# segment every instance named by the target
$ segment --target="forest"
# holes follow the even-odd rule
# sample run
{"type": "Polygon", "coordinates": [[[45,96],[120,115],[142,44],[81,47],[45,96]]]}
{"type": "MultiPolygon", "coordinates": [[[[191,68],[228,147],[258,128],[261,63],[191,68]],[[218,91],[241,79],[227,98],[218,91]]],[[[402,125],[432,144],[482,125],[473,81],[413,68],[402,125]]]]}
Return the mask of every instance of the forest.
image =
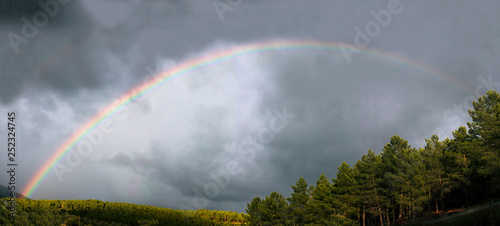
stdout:
{"type": "Polygon", "coordinates": [[[288,198],[277,192],[272,192],[264,198],[256,197],[248,204],[246,211],[249,215],[249,223],[253,225],[389,225],[409,224],[418,225],[425,223],[432,225],[500,225],[500,126],[500,95],[491,89],[486,95],[473,102],[473,109],[469,109],[469,114],[473,121],[467,123],[467,128],[462,126],[452,133],[453,138],[441,140],[436,134],[425,140],[427,144],[422,148],[413,148],[400,136],[394,135],[378,154],[369,149],[352,167],[344,161],[338,168],[338,173],[330,181],[325,174],[321,174],[315,184],[308,187],[306,180],[302,177],[292,186],[293,192],[288,198]]]}

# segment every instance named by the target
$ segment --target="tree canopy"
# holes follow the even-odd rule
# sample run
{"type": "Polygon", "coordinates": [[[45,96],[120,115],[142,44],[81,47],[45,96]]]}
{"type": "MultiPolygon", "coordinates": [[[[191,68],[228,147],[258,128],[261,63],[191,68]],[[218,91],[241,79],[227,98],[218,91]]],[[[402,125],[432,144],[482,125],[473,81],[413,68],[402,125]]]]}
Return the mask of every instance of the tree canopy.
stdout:
{"type": "MultiPolygon", "coordinates": [[[[378,154],[370,150],[351,167],[344,161],[337,167],[338,171],[331,184],[326,175],[321,173],[315,185],[308,189],[306,180],[302,177],[292,186],[293,192],[287,200],[289,204],[272,205],[272,211],[281,213],[271,218],[257,218],[267,211],[268,205],[261,204],[257,198],[252,201],[247,212],[250,218],[258,219],[258,221],[249,221],[252,225],[286,222],[291,225],[347,225],[351,224],[390,225],[428,219],[450,211],[457,211],[474,205],[488,203],[500,199],[500,95],[494,91],[488,91],[486,95],[473,102],[474,109],[469,110],[472,121],[467,123],[467,128],[462,126],[452,132],[453,138],[441,140],[436,134],[425,140],[425,147],[415,149],[404,139],[397,135],[392,136],[389,141],[378,154]],[[256,213],[254,206],[260,206],[256,213]],[[281,211],[275,210],[278,205],[281,211]]],[[[271,197],[278,197],[282,201],[281,195],[273,192],[271,197]]],[[[500,223],[498,217],[490,221],[500,223]]]]}

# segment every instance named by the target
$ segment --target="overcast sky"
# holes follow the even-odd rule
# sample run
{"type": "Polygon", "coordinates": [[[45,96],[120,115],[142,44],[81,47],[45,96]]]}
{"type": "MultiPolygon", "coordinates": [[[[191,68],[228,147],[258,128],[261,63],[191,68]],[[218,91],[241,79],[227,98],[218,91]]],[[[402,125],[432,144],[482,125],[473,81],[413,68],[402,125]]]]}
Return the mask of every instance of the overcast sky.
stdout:
{"type": "MultiPolygon", "coordinates": [[[[394,134],[400,135],[414,147],[423,147],[425,139],[436,133],[442,138],[451,137],[451,132],[471,119],[463,114],[477,94],[483,95],[489,87],[500,91],[500,4],[496,1],[401,1],[348,1],[234,0],[230,1],[90,0],[69,0],[66,4],[61,0],[56,6],[50,5],[45,12],[35,5],[2,6],[0,13],[0,125],[6,125],[8,111],[16,111],[17,164],[16,190],[20,191],[63,142],[101,110],[149,76],[213,52],[248,44],[276,40],[311,40],[342,43],[359,47],[361,51],[376,50],[387,57],[355,53],[348,60],[342,52],[317,49],[281,50],[243,55],[193,71],[164,83],[108,119],[108,130],[79,163],[70,163],[64,158],[59,162],[72,172],[50,173],[31,197],[35,199],[96,199],[154,205],[179,209],[207,208],[242,212],[254,196],[264,197],[274,190],[290,197],[291,186],[302,176],[313,185],[322,172],[332,179],[343,160],[352,166],[370,148],[378,154],[394,134]],[[357,45],[357,28],[365,34],[370,33],[366,46],[357,45]],[[388,56],[396,56],[422,66],[402,65],[388,56]],[[24,27],[38,17],[36,32],[24,27]],[[385,16],[387,11],[391,17],[383,24],[373,14],[385,16]],[[431,74],[421,68],[435,69],[431,74]]],[[[0,129],[0,147],[7,147],[7,129],[0,129]]],[[[7,154],[2,152],[1,171],[7,171],[7,154]]],[[[6,185],[9,179],[6,173],[1,173],[0,184],[6,185]]]]}

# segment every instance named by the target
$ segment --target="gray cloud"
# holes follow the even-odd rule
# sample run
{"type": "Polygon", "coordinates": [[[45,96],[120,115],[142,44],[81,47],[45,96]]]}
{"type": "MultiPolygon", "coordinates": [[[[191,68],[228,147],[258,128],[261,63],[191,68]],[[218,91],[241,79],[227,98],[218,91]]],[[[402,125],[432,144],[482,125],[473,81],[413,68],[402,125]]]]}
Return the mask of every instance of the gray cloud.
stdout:
{"type": "MultiPolygon", "coordinates": [[[[101,143],[92,147],[92,153],[60,181],[52,172],[34,194],[34,198],[75,199],[97,198],[111,201],[122,201],[178,208],[181,203],[193,206],[194,188],[203,192],[204,186],[215,181],[209,173],[219,173],[232,160],[239,164],[241,171],[214,197],[207,197],[206,208],[243,211],[254,196],[264,196],[275,190],[289,196],[290,186],[302,175],[312,185],[323,171],[331,178],[342,161],[352,164],[370,149],[379,152],[392,135],[398,134],[417,147],[439,127],[448,135],[468,118],[444,118],[443,113],[463,106],[464,101],[480,84],[479,76],[498,82],[499,36],[500,5],[493,1],[477,3],[444,1],[436,2],[402,1],[403,12],[391,16],[391,22],[372,38],[367,48],[392,56],[395,60],[364,54],[354,54],[349,64],[341,52],[320,50],[284,50],[250,54],[198,69],[164,83],[144,96],[144,100],[129,105],[128,110],[110,117],[114,130],[104,135],[101,143]],[[249,138],[258,139],[259,131],[268,126],[275,110],[282,111],[283,107],[297,116],[251,159],[249,153],[228,152],[228,147],[246,142],[249,138]],[[424,72],[411,65],[402,65],[397,62],[398,55],[435,69],[448,78],[424,72]]],[[[309,39],[354,44],[355,26],[363,30],[366,24],[374,19],[370,12],[387,9],[386,2],[338,1],[245,1],[224,14],[224,21],[220,20],[211,2],[179,1],[73,1],[60,7],[60,13],[49,20],[27,44],[21,44],[17,55],[6,37],[9,32],[20,34],[23,24],[19,15],[32,17],[36,7],[19,5],[15,11],[0,6],[0,104],[2,111],[15,110],[19,115],[20,170],[17,183],[22,187],[55,150],[89,119],[121,95],[142,82],[149,73],[147,67],[160,72],[163,65],[173,67],[191,59],[231,46],[274,39],[309,39]]],[[[0,138],[0,146],[7,144],[0,138]]],[[[2,173],[0,180],[7,181],[2,173]]]]}

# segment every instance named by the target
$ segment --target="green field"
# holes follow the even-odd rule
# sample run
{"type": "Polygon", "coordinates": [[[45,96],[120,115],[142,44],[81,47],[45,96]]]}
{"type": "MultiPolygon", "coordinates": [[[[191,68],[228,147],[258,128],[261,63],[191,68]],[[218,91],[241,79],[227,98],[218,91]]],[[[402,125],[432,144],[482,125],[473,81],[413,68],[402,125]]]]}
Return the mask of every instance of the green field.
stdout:
{"type": "Polygon", "coordinates": [[[25,226],[32,225],[221,225],[244,224],[246,214],[228,211],[192,210],[176,210],[151,206],[112,202],[105,202],[98,200],[38,200],[16,199],[16,214],[14,218],[9,217],[10,211],[7,207],[9,203],[8,198],[3,198],[2,201],[0,219],[0,225],[21,225],[25,226]]]}

